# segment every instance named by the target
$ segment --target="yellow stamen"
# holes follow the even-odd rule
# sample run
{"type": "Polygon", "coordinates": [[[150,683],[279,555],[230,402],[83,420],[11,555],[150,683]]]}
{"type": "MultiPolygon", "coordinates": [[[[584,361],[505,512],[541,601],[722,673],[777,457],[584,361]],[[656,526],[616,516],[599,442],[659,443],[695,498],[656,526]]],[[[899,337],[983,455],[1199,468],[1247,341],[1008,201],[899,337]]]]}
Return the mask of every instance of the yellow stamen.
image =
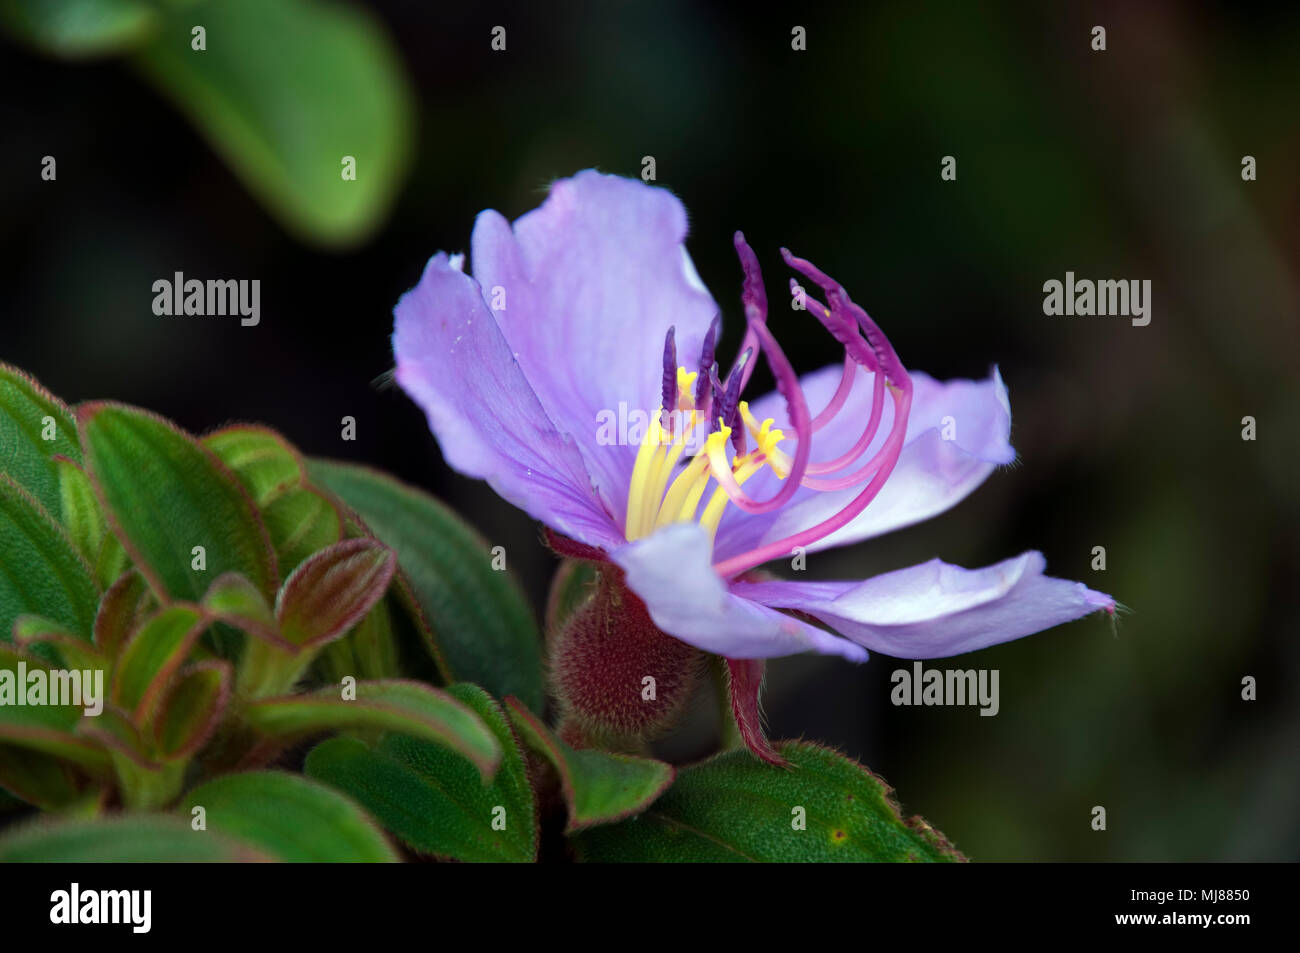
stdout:
{"type": "MultiPolygon", "coordinates": [[[[715,538],[720,520],[730,499],[725,489],[719,487],[714,493],[700,520],[700,524],[709,535],[710,541],[715,538]]],[[[741,485],[761,469],[764,464],[762,457],[756,454],[749,454],[735,462],[739,465],[734,471],[736,482],[741,485]]]]}
{"type": "MultiPolygon", "coordinates": [[[[625,533],[629,541],[643,538],[661,526],[695,520],[701,502],[711,482],[720,475],[729,475],[739,486],[767,465],[782,479],[788,477],[791,459],[778,446],[785,436],[770,417],[760,425],[750,411],[747,402],[741,402],[738,407],[746,429],[756,445],[752,451],[728,462],[726,450],[732,431],[719,420],[719,429],[707,437],[705,447],[673,476],[700,421],[693,406],[693,386],[699,375],[679,366],[677,374],[677,406],[666,414],[663,407],[652,417],[637,455],[629,488],[625,533]]],[[[698,521],[713,540],[730,498],[726,489],[718,485],[698,521]]]]}
{"type": "Polygon", "coordinates": [[[657,413],[652,416],[646,436],[643,440],[636,459],[629,489],[625,534],[629,541],[641,538],[649,527],[645,525],[647,514],[647,487],[650,477],[656,470],[659,459],[662,455],[662,431],[657,413]]]}
{"type": "Polygon", "coordinates": [[[678,522],[685,522],[693,519],[695,509],[708,481],[708,460],[706,455],[699,454],[689,462],[674,480],[665,497],[656,521],[656,527],[678,522]],[[690,508],[687,512],[686,505],[690,501],[690,508]]]}
{"type": "Polygon", "coordinates": [[[741,401],[738,406],[747,430],[755,442],[757,450],[763,454],[779,479],[785,479],[789,474],[792,464],[791,457],[780,449],[778,445],[785,438],[782,430],[773,428],[774,418],[767,418],[760,426],[748,407],[747,402],[741,401]]]}

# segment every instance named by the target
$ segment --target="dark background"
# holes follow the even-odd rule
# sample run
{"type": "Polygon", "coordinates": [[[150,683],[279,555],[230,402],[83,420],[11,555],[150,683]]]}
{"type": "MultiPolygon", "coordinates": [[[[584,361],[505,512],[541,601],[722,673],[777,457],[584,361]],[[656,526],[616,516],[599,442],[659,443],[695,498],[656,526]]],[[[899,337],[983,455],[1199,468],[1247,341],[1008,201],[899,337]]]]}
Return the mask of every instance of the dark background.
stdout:
{"type": "MultiPolygon", "coordinates": [[[[197,432],[234,420],[265,421],[310,453],[367,461],[444,497],[510,555],[510,565],[540,608],[554,563],[529,519],[444,466],[419,410],[380,379],[390,368],[391,307],[437,249],[465,250],[475,213],[493,206],[513,219],[541,202],[548,181],[586,167],[638,176],[645,154],[691,213],[690,252],[728,322],[723,354],[739,343],[739,275],[729,238],[740,227],[761,256],[775,301],[786,281],[776,249],[785,244],[839,278],[884,328],[907,364],[941,377],[983,376],[996,361],[1010,389],[1018,461],[936,521],[809,560],[810,574],[852,579],[938,557],[974,567],[1038,547],[1055,575],[1083,580],[1133,608],[1116,634],[1096,617],[940,665],[1000,669],[1002,710],[893,708],[888,698],[893,660],[878,656],[864,666],[808,656],[771,663],[766,707],[773,735],[824,740],[863,760],[975,860],[1296,859],[1300,854],[1300,655],[1296,590],[1300,556],[1296,478],[1300,144],[1299,9],[1251,13],[1229,4],[978,5],[957,1],[755,14],[714,4],[437,4],[390,2],[369,5],[397,45],[418,104],[412,168],[390,216],[369,241],[348,252],[321,252],[283,230],[175,109],[121,62],[62,63],[0,37],[0,359],[27,369],[69,402],[106,396],[155,409],[197,432]],[[178,270],[197,277],[260,278],[263,322],[154,316],[151,283],[178,270]],[[1122,318],[1043,316],[1043,281],[1077,276],[1152,280],[1154,319],[1141,329],[1122,318]],[[58,156],[57,183],[39,180],[44,154],[58,156]],[[508,26],[507,52],[488,49],[494,24],[508,26]],[[957,157],[957,182],[939,180],[941,156],[957,157]],[[1092,25],[1107,26],[1108,51],[1090,50],[1092,25]],[[341,416],[358,419],[357,442],[340,441],[341,416]],[[792,25],[807,27],[808,51],[791,51],[792,25]],[[1258,678],[1259,701],[1240,700],[1244,675],[1258,678]],[[1090,830],[1092,806],[1107,807],[1108,831],[1090,830]],[[1245,154],[1258,159],[1258,182],[1240,179],[1245,154]],[[1089,569],[1095,545],[1107,547],[1108,571],[1089,569]],[[1242,416],[1258,419],[1258,440],[1241,440],[1242,416]]],[[[776,309],[771,324],[797,366],[807,371],[838,358],[800,316],[776,309]]],[[[706,704],[665,751],[681,759],[708,752],[715,724],[706,704]]]]}

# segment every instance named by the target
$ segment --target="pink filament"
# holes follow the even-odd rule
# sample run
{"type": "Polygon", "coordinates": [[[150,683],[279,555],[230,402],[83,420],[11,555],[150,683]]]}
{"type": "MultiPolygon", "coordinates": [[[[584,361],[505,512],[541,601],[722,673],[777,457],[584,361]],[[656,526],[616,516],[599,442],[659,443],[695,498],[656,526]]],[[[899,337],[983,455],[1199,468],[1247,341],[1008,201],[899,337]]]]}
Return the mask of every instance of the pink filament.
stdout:
{"type": "Polygon", "coordinates": [[[836,391],[827,405],[813,420],[811,425],[814,432],[821,429],[835,417],[846,401],[853,385],[857,365],[850,356],[846,354],[843,373],[836,391]]]}
{"type": "Polygon", "coordinates": [[[766,347],[765,356],[776,382],[777,388],[786,401],[788,414],[797,442],[790,473],[778,491],[766,501],[755,501],[745,493],[729,472],[714,473],[715,478],[731,499],[741,509],[754,515],[770,512],[783,506],[796,492],[806,471],[811,450],[811,420],[804,396],[793,368],[764,323],[751,321],[749,326],[762,346],[766,347]]]}
{"type": "Polygon", "coordinates": [[[912,397],[911,381],[907,379],[899,390],[891,389],[895,407],[894,419],[888,436],[880,454],[881,464],[869,484],[846,506],[834,515],[812,527],[715,564],[712,568],[726,580],[775,558],[787,555],[796,547],[816,542],[853,521],[878,494],[896,464],[902,449],[912,397]]]}
{"type": "MultiPolygon", "coordinates": [[[[851,464],[866,451],[878,431],[883,409],[884,375],[877,370],[874,375],[872,402],[872,410],[866,427],[851,449],[839,457],[829,461],[810,463],[807,472],[811,474],[833,473],[851,464]]],[[[814,485],[805,477],[804,484],[810,486],[814,485]]]]}

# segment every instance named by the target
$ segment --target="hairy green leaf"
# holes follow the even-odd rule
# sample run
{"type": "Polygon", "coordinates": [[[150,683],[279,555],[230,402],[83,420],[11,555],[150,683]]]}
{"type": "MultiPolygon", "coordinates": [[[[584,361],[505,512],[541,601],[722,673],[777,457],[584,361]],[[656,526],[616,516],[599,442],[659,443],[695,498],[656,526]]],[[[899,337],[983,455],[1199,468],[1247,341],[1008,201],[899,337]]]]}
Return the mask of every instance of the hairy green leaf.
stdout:
{"type": "Polygon", "coordinates": [[[144,411],[116,404],[92,403],[78,408],[78,418],[89,474],[116,534],[160,599],[182,599],[198,603],[214,578],[227,571],[237,571],[249,578],[268,599],[274,595],[277,574],[274,553],[262,522],[242,486],[211,452],[170,423],[144,411]]]}
{"type": "Polygon", "coordinates": [[[594,825],[611,823],[642,811],[659,798],[672,782],[675,774],[672,766],[652,759],[588,749],[574,749],[557,738],[515,698],[506,698],[505,703],[523,742],[544,756],[556,770],[569,810],[569,819],[566,831],[571,833],[594,825]]]}
{"type": "Polygon", "coordinates": [[[302,484],[304,477],[304,468],[297,450],[275,431],[258,425],[233,425],[213,432],[203,437],[201,442],[209,449],[236,475],[258,507],[263,507],[289,490],[302,484]]]}
{"type": "Polygon", "coordinates": [[[270,859],[250,846],[213,831],[194,831],[186,820],[177,817],[156,815],[122,815],[110,818],[82,819],[59,822],[41,821],[17,828],[0,838],[0,862],[126,863],[131,862],[167,863],[186,862],[244,862],[270,859]]]}
{"type": "Polygon", "coordinates": [[[310,479],[339,496],[378,538],[393,548],[435,636],[431,650],[448,680],[477,683],[496,696],[514,695],[533,708],[540,708],[545,701],[539,632],[527,601],[509,574],[492,568],[493,558],[485,542],[457,515],[434,498],[374,470],[346,464],[312,460],[307,463],[310,479]]]}
{"type": "Polygon", "coordinates": [[[59,479],[55,457],[61,456],[76,462],[81,460],[75,423],[67,407],[26,373],[0,362],[0,470],[24,488],[52,515],[60,512],[61,499],[59,479]]]}
{"type": "Polygon", "coordinates": [[[485,784],[472,763],[440,746],[407,735],[387,734],[373,746],[351,736],[329,739],[311,750],[304,765],[307,773],[352,795],[391,832],[415,850],[440,857],[479,862],[529,862],[536,859],[538,847],[534,800],[522,754],[500,706],[481,688],[465,684],[449,687],[448,692],[474,710],[490,728],[505,752],[500,768],[490,784],[485,784]]]}
{"type": "Polygon", "coordinates": [[[203,808],[207,829],[255,846],[273,859],[291,862],[392,862],[399,858],[377,826],[354,802],[329,787],[300,776],[278,771],[259,771],[226,775],[202,785],[188,793],[179,811],[188,818],[198,806],[203,808]]]}
{"type": "Polygon", "coordinates": [[[105,521],[91,484],[81,467],[65,457],[55,457],[60,483],[61,506],[60,511],[62,523],[78,550],[89,565],[93,565],[98,558],[107,530],[105,521]]]}
{"type": "Polygon", "coordinates": [[[672,788],[647,812],[629,821],[584,832],[575,840],[581,858],[590,861],[759,861],[782,862],[874,861],[943,861],[963,859],[940,834],[918,818],[904,821],[887,785],[864,767],[831,750],[812,743],[788,741],[776,744],[777,751],[791,766],[785,769],[765,764],[746,751],[731,751],[682,770],[672,788]]]}
{"type": "Polygon", "coordinates": [[[282,576],[286,577],[309,557],[331,545],[339,542],[342,537],[342,520],[336,505],[319,491],[309,487],[291,488],[267,504],[262,511],[262,516],[276,550],[282,576]]]}
{"type": "Polygon", "coordinates": [[[21,615],[38,614],[88,640],[91,634],[98,596],[88,567],[65,532],[35,498],[6,474],[0,474],[0,641],[10,641],[15,620],[21,615]]]}
{"type": "Polygon", "coordinates": [[[251,703],[243,715],[250,725],[271,739],[292,739],[331,730],[365,729],[400,732],[443,745],[471,760],[486,779],[494,775],[502,756],[502,747],[490,729],[472,709],[445,692],[416,682],[395,679],[365,682],[357,681],[354,686],[330,686],[309,694],[263,699],[251,703]],[[348,701],[344,696],[351,689],[356,697],[348,701]]]}
{"type": "Polygon", "coordinates": [[[384,595],[396,569],[396,560],[392,551],[381,543],[367,539],[356,539],[337,543],[306,560],[286,581],[277,600],[276,615],[282,637],[296,646],[318,646],[343,636],[353,626],[357,624],[384,595]]]}
{"type": "Polygon", "coordinates": [[[199,608],[182,604],[174,604],[163,609],[146,621],[124,646],[114,674],[113,701],[132,714],[138,725],[150,721],[170,679],[186,661],[191,650],[209,622],[199,608]]]}
{"type": "Polygon", "coordinates": [[[179,673],[160,709],[154,727],[155,746],[160,757],[168,760],[189,757],[205,744],[215,731],[229,702],[232,678],[230,664],[217,660],[208,660],[188,667],[179,673]]]}

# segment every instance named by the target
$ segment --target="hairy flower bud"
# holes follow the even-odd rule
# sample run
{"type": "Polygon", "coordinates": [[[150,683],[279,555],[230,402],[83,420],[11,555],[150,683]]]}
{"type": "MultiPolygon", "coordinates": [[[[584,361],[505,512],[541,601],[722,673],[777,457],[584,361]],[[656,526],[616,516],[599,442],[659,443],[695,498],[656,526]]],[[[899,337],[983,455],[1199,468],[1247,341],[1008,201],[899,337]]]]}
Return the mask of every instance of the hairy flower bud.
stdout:
{"type": "Polygon", "coordinates": [[[632,748],[667,731],[688,701],[704,659],[703,652],[660,631],[651,620],[644,602],[626,587],[622,571],[607,562],[600,565],[592,596],[571,614],[553,640],[550,663],[553,690],[561,706],[565,736],[616,747],[632,748]]]}

